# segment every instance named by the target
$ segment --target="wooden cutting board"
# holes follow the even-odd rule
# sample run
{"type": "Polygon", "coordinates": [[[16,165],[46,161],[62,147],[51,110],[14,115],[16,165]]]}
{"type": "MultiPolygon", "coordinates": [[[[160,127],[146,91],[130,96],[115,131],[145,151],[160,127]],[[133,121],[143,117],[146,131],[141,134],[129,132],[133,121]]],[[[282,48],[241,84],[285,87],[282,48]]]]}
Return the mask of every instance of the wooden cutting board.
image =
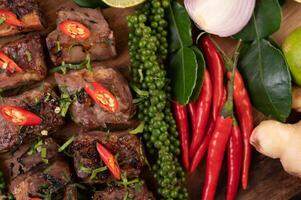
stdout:
{"type": "MultiPolygon", "coordinates": [[[[244,191],[240,190],[238,195],[238,199],[245,200],[286,200],[301,192],[301,179],[294,178],[284,172],[278,160],[272,160],[261,155],[258,155],[254,150],[254,154],[251,168],[250,179],[248,190],[244,191]]],[[[131,9],[120,9],[108,8],[103,11],[104,15],[114,32],[116,39],[116,44],[118,55],[115,59],[103,62],[103,64],[111,67],[115,67],[122,71],[129,78],[129,72],[128,68],[130,64],[127,49],[128,31],[126,23],[126,16],[134,11],[131,9]]],[[[281,44],[286,36],[297,27],[301,25],[301,4],[296,3],[291,0],[287,0],[286,4],[283,7],[283,22],[280,30],[272,36],[278,44],[281,44]]],[[[53,0],[47,1],[43,0],[39,0],[43,13],[46,17],[48,25],[47,30],[43,31],[41,35],[45,36],[55,28],[56,10],[63,6],[74,6],[74,3],[70,0],[53,0]]],[[[194,174],[187,174],[187,186],[192,200],[201,199],[202,180],[204,179],[204,163],[194,174]]],[[[224,166],[224,173],[223,173],[219,189],[217,191],[217,199],[225,199],[226,183],[226,170],[224,166]]],[[[233,48],[234,41],[228,38],[216,38],[220,44],[226,51],[231,52],[233,48]]],[[[254,110],[256,125],[265,117],[254,110]]],[[[16,36],[14,37],[4,38],[0,39],[0,46],[6,42],[16,39],[21,36],[16,36]]],[[[291,117],[290,122],[294,122],[301,118],[301,115],[294,113],[291,117]]]]}

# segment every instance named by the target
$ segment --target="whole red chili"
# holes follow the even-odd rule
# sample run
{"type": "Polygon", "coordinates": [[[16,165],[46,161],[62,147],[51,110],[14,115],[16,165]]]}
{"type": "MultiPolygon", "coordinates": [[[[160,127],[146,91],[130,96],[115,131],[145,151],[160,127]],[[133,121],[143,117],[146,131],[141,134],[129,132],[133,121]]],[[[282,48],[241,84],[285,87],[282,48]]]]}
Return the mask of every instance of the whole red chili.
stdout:
{"type": "MultiPolygon", "coordinates": [[[[234,92],[233,94],[235,107],[237,112],[239,124],[240,124],[241,129],[243,137],[243,160],[242,179],[242,183],[243,189],[246,189],[248,184],[248,180],[249,172],[251,157],[251,146],[249,142],[250,137],[254,126],[253,125],[253,118],[252,107],[250,99],[247,91],[244,84],[243,79],[238,70],[235,71],[234,82],[234,92]]],[[[228,73],[228,76],[231,76],[231,73],[228,73]]]]}
{"type": "Polygon", "coordinates": [[[0,18],[3,18],[4,19],[4,23],[12,26],[18,26],[20,27],[24,25],[22,21],[20,21],[14,13],[8,10],[2,9],[0,9],[0,18]]]}
{"type": "Polygon", "coordinates": [[[180,142],[182,153],[182,159],[183,165],[186,170],[189,170],[189,133],[188,116],[186,107],[177,102],[173,102],[173,109],[177,126],[180,136],[180,142]]]}
{"type": "Polygon", "coordinates": [[[114,155],[111,154],[104,146],[99,143],[97,143],[96,146],[98,153],[100,157],[105,164],[111,172],[114,177],[118,180],[122,179],[121,178],[121,171],[117,161],[114,155]]]}
{"type": "Polygon", "coordinates": [[[0,113],[5,120],[15,124],[15,125],[22,126],[31,126],[38,125],[42,123],[42,119],[38,116],[33,113],[26,110],[20,107],[12,106],[0,106],[0,113]]]}
{"type": "Polygon", "coordinates": [[[204,156],[207,151],[212,134],[213,130],[214,130],[214,126],[215,124],[213,120],[210,120],[210,123],[208,127],[207,133],[205,137],[200,146],[196,152],[191,162],[190,171],[190,172],[194,172],[198,166],[201,162],[204,157],[204,156]]]}
{"type": "MultiPolygon", "coordinates": [[[[206,135],[200,146],[196,152],[194,157],[193,158],[191,162],[190,172],[194,172],[198,166],[201,162],[204,157],[204,156],[208,149],[209,144],[212,134],[213,131],[215,127],[215,121],[213,121],[212,116],[213,115],[209,115],[211,116],[209,120],[209,124],[207,126],[206,131],[206,135]]],[[[227,93],[225,88],[224,87],[223,98],[223,105],[226,101],[227,97],[227,93]]],[[[221,113],[221,110],[220,111],[221,113]]]]}
{"type": "Polygon", "coordinates": [[[216,121],[215,127],[210,140],[208,150],[207,156],[206,171],[205,181],[203,190],[202,199],[205,200],[213,200],[214,198],[217,185],[220,171],[222,166],[222,162],[224,157],[224,151],[225,153],[227,143],[231,134],[232,124],[233,121],[231,116],[226,117],[220,116],[219,116],[216,121]]]}
{"type": "Polygon", "coordinates": [[[208,35],[206,35],[201,38],[201,45],[204,55],[209,71],[212,82],[213,88],[213,105],[212,110],[213,118],[214,122],[216,120],[220,110],[222,106],[223,91],[224,77],[224,63],[222,58],[215,46],[208,35]]]}
{"type": "Polygon", "coordinates": [[[212,86],[210,76],[207,70],[205,70],[204,76],[204,80],[201,92],[196,103],[195,108],[195,123],[193,131],[191,144],[190,147],[190,153],[189,151],[190,158],[193,158],[201,143],[203,138],[206,127],[208,120],[209,117],[212,100],[212,86]]]}
{"type": "Polygon", "coordinates": [[[84,87],[85,90],[90,97],[101,107],[110,112],[116,112],[118,108],[118,102],[115,96],[109,91],[97,82],[93,82],[91,83],[86,83],[84,87]]]}
{"type": "Polygon", "coordinates": [[[86,26],[79,22],[70,20],[65,20],[67,21],[63,21],[59,26],[59,29],[65,34],[70,36],[71,37],[75,39],[83,39],[81,40],[87,39],[91,36],[91,32],[86,26]]]}
{"type": "Polygon", "coordinates": [[[0,68],[11,73],[15,73],[16,72],[22,73],[23,71],[23,69],[18,66],[14,61],[7,56],[4,52],[0,51],[0,68]]]}
{"type": "Polygon", "coordinates": [[[228,163],[228,184],[227,189],[226,200],[233,200],[235,199],[239,184],[240,180],[241,171],[242,163],[242,157],[243,143],[241,134],[240,129],[238,125],[234,119],[234,121],[232,129],[232,131],[228,146],[228,154],[227,152],[228,159],[227,157],[228,163]]]}

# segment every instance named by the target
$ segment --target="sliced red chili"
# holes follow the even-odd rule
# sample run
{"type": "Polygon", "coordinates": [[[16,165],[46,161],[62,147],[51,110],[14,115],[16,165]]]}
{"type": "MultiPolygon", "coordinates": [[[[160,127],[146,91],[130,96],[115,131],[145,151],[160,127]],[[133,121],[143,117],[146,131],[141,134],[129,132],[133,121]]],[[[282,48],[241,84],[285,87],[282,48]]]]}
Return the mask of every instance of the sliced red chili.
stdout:
{"type": "Polygon", "coordinates": [[[7,56],[4,52],[0,51],[0,67],[1,69],[9,71],[11,73],[19,72],[22,73],[23,71],[23,69],[18,66],[14,61],[7,56]]]}
{"type": "Polygon", "coordinates": [[[33,197],[35,198],[30,198],[30,200],[43,200],[41,198],[33,197]]]}
{"type": "Polygon", "coordinates": [[[115,96],[109,91],[97,82],[92,82],[91,84],[87,83],[84,88],[88,95],[100,106],[108,111],[112,112],[116,112],[118,108],[118,102],[115,96]],[[92,89],[91,87],[92,85],[92,89]]]}
{"type": "Polygon", "coordinates": [[[96,144],[97,150],[98,152],[100,157],[105,164],[111,172],[116,179],[119,180],[121,179],[121,173],[120,168],[117,161],[113,155],[102,145],[99,143],[96,144]]]}
{"type": "Polygon", "coordinates": [[[22,21],[20,21],[14,13],[8,10],[2,9],[0,9],[0,18],[4,18],[4,23],[9,24],[7,25],[18,26],[20,27],[24,25],[22,21]]]}
{"type": "Polygon", "coordinates": [[[76,21],[69,20],[65,20],[67,21],[63,21],[59,26],[59,28],[64,34],[68,35],[73,38],[78,39],[86,39],[90,37],[91,33],[91,31],[84,25],[76,21]]]}
{"type": "Polygon", "coordinates": [[[0,112],[4,119],[17,125],[22,126],[31,126],[38,125],[42,123],[42,119],[38,116],[33,113],[26,110],[22,108],[14,106],[1,106],[0,108],[0,112]]]}

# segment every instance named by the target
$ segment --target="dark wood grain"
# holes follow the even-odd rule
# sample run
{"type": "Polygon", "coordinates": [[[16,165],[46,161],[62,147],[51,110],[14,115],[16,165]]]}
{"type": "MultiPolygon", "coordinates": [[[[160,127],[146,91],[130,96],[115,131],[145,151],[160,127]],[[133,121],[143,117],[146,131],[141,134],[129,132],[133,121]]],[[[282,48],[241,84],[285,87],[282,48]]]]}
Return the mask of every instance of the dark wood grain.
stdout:
{"type": "MultiPolygon", "coordinates": [[[[272,160],[254,153],[251,169],[249,189],[245,191],[239,190],[238,199],[243,200],[284,200],[288,199],[301,191],[301,180],[293,177],[284,172],[278,160],[272,160]]],[[[105,17],[108,21],[115,34],[117,47],[118,55],[115,59],[109,60],[101,63],[109,67],[115,67],[122,71],[128,76],[129,74],[128,68],[130,64],[127,49],[128,31],[126,23],[126,16],[134,11],[131,9],[116,9],[110,8],[103,11],[105,17]]],[[[301,4],[296,3],[291,0],[288,0],[284,7],[283,23],[280,30],[272,37],[280,44],[284,39],[292,30],[301,25],[301,4]]],[[[40,3],[43,13],[46,17],[48,24],[48,28],[41,34],[45,36],[55,28],[56,10],[63,6],[74,6],[71,0],[40,0],[40,3]]],[[[196,200],[201,198],[202,182],[204,178],[204,163],[194,174],[187,174],[187,186],[191,195],[191,199],[196,200]]],[[[236,42],[231,39],[224,39],[217,38],[217,40],[222,47],[230,54],[233,50],[233,46],[236,42]]],[[[223,173],[221,181],[217,194],[217,199],[224,199],[226,188],[226,173],[223,173]]],[[[255,111],[256,124],[266,118],[261,114],[255,111]]],[[[4,38],[0,39],[0,45],[8,41],[13,40],[21,36],[16,36],[14,37],[4,38]]],[[[293,116],[292,120],[296,121],[299,119],[293,116]]],[[[226,170],[224,166],[223,172],[226,170]]]]}

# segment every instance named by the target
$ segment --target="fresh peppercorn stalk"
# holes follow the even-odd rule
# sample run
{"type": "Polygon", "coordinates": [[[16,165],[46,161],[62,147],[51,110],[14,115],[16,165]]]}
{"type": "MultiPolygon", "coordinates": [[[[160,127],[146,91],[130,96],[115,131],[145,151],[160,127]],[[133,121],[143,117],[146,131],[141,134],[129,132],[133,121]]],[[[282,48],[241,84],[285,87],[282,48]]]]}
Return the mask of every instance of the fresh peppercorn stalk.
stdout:
{"type": "Polygon", "coordinates": [[[184,180],[184,172],[179,163],[178,156],[180,154],[178,134],[176,128],[176,124],[172,114],[169,101],[170,97],[171,89],[166,78],[166,71],[164,65],[164,60],[166,59],[168,51],[167,36],[165,14],[165,9],[169,4],[169,0],[150,0],[143,4],[142,8],[138,10],[135,14],[128,17],[128,25],[130,29],[129,38],[129,51],[131,60],[132,78],[132,84],[136,86],[139,90],[143,91],[144,96],[136,96],[142,99],[138,105],[138,116],[139,120],[144,121],[145,125],[143,135],[148,151],[157,156],[157,162],[152,168],[158,183],[158,193],[164,199],[188,199],[188,194],[186,190],[182,185],[184,180]]]}

